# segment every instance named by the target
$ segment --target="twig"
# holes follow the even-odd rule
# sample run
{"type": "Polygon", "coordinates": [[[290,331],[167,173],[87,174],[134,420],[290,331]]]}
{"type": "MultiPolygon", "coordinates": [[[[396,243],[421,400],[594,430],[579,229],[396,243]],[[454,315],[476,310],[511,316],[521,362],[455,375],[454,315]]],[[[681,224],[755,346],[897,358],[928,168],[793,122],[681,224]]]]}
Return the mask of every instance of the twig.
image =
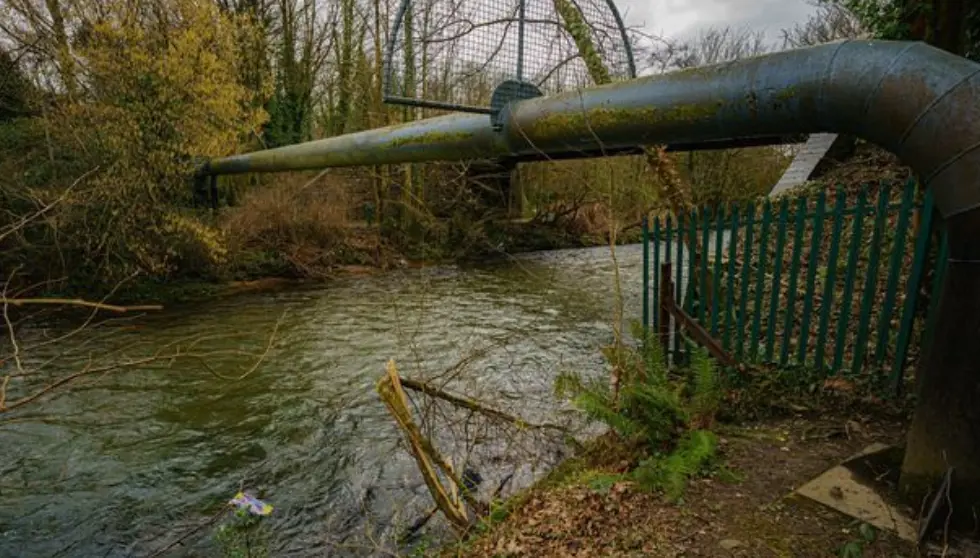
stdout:
{"type": "Polygon", "coordinates": [[[28,305],[51,305],[74,306],[92,308],[98,310],[104,310],[117,313],[123,313],[135,311],[154,311],[163,309],[163,305],[148,305],[122,306],[90,301],[82,299],[48,298],[7,298],[5,297],[1,299],[4,305],[10,305],[18,307],[28,305]]]}
{"type": "Polygon", "coordinates": [[[465,408],[488,417],[509,422],[521,428],[538,429],[551,429],[565,432],[565,428],[559,425],[547,423],[540,424],[530,423],[516,416],[483,405],[475,400],[451,394],[424,382],[404,378],[400,378],[402,386],[417,392],[444,400],[454,405],[465,408]]]}
{"type": "Polygon", "coordinates": [[[158,356],[148,357],[134,361],[104,366],[105,367],[93,368],[87,367],[80,371],[62,378],[38,390],[34,393],[17,400],[12,403],[8,406],[0,407],[0,413],[8,412],[32,402],[54,390],[60,387],[73,382],[83,377],[96,374],[109,372],[122,367],[136,366],[152,362],[169,358],[173,358],[178,355],[168,355],[164,357],[158,356]]]}
{"type": "MultiPolygon", "coordinates": [[[[236,377],[226,376],[219,373],[211,367],[203,357],[199,357],[204,367],[213,375],[223,380],[230,381],[239,381],[244,379],[254,373],[265,360],[273,347],[278,331],[287,312],[284,311],[280,316],[275,325],[264,350],[258,357],[255,363],[244,373],[236,377]]],[[[198,356],[196,355],[187,355],[190,356],[198,356]]]]}
{"type": "MultiPolygon", "coordinates": [[[[19,374],[25,374],[20,357],[20,348],[17,342],[15,330],[14,326],[9,316],[9,306],[6,300],[6,293],[11,280],[16,270],[15,269],[8,278],[4,285],[3,290],[4,301],[2,307],[3,319],[7,329],[9,338],[12,348],[12,353],[11,358],[13,358],[16,368],[19,374]]],[[[6,387],[6,381],[3,386],[6,387]]]]}
{"type": "Polygon", "coordinates": [[[5,409],[7,388],[7,387],[12,376],[8,375],[3,378],[2,386],[0,384],[0,410],[5,409]]]}
{"type": "Polygon", "coordinates": [[[0,230],[0,240],[2,240],[25,226],[29,223],[43,216],[65,199],[70,192],[74,188],[86,178],[98,170],[98,165],[96,167],[84,173],[69,186],[65,190],[59,197],[52,202],[45,205],[40,209],[29,215],[23,217],[16,223],[10,225],[0,230]]]}

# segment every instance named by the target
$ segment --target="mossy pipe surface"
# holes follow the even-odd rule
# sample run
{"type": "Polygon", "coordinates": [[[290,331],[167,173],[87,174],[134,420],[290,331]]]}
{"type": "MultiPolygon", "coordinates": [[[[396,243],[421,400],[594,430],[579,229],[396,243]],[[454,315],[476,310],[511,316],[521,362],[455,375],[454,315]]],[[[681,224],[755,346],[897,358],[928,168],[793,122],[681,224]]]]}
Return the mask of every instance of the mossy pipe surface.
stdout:
{"type": "Polygon", "coordinates": [[[236,174],[250,172],[272,172],[401,163],[498,158],[509,154],[503,136],[493,130],[489,115],[451,114],[409,123],[337,136],[314,141],[217,159],[208,162],[199,171],[206,175],[236,174]]]}
{"type": "Polygon", "coordinates": [[[213,160],[203,167],[204,174],[281,171],[382,164],[557,155],[580,151],[591,155],[641,144],[697,144],[745,138],[770,138],[801,133],[835,132],[859,136],[891,151],[916,170],[924,184],[935,190],[937,207],[947,218],[980,207],[980,65],[919,42],[844,41],[627,81],[513,103],[505,109],[503,131],[494,131],[487,115],[454,114],[300,144],[213,160]]]}
{"type": "Polygon", "coordinates": [[[859,136],[891,151],[916,170],[924,182],[935,190],[938,208],[946,217],[980,207],[980,65],[919,42],[847,41],[765,55],[723,64],[686,70],[524,101],[509,106],[504,128],[511,151],[548,153],[578,150],[593,152],[598,148],[614,149],[629,145],[687,143],[804,133],[833,132],[859,136]]]}

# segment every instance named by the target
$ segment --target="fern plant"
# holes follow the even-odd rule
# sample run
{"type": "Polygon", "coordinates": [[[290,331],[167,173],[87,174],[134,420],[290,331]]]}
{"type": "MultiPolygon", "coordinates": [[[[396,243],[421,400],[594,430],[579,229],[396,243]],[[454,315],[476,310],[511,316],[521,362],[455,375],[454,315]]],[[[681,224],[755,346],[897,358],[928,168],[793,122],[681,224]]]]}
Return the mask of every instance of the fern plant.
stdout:
{"type": "Polygon", "coordinates": [[[716,366],[705,351],[692,348],[691,367],[672,375],[658,340],[653,334],[634,324],[633,337],[638,340],[636,348],[622,345],[604,350],[604,355],[616,369],[620,383],[619,393],[614,395],[608,384],[598,380],[585,380],[574,374],[561,374],[556,382],[556,395],[570,397],[574,405],[591,418],[607,425],[626,442],[645,445],[650,455],[632,473],[633,480],[647,489],[662,489],[669,499],[677,499],[683,491],[688,478],[704,469],[716,453],[717,439],[710,430],[722,399],[722,389],[716,366]]]}

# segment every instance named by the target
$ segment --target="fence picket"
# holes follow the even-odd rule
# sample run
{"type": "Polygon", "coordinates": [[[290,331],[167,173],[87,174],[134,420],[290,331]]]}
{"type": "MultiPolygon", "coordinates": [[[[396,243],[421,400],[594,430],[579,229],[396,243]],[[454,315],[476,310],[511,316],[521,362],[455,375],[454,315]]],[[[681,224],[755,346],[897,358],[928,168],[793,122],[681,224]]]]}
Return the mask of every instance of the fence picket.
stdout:
{"type": "Polygon", "coordinates": [[[788,217],[789,199],[784,197],[781,201],[779,214],[774,264],[769,313],[767,324],[767,334],[765,356],[766,362],[772,362],[774,355],[774,347],[777,318],[777,310],[779,306],[779,297],[781,289],[781,272],[788,217]]]}
{"type": "Polygon", "coordinates": [[[895,358],[890,377],[889,383],[894,394],[898,396],[910,337],[917,307],[919,288],[927,259],[932,234],[933,200],[932,190],[927,190],[925,195],[921,212],[922,217],[919,223],[918,237],[915,241],[915,247],[912,266],[906,288],[906,296],[896,346],[895,358]]]}
{"type": "Polygon", "coordinates": [[[804,298],[804,306],[801,321],[797,359],[800,364],[805,364],[810,328],[810,320],[815,294],[816,271],[820,260],[820,250],[822,238],[822,230],[825,217],[825,211],[826,195],[822,190],[818,196],[813,221],[813,227],[810,242],[810,253],[809,257],[804,298]]]}
{"type": "Polygon", "coordinates": [[[701,288],[699,310],[699,321],[703,326],[706,321],[707,306],[710,300],[713,298],[708,290],[708,262],[710,219],[708,210],[706,207],[702,209],[702,238],[700,258],[700,272],[701,276],[700,287],[701,288]]]}
{"type": "MultiPolygon", "coordinates": [[[[665,243],[664,262],[670,265],[673,260],[672,258],[673,234],[672,221],[670,213],[665,218],[665,243]]],[[[669,351],[670,345],[669,345],[672,319],[669,318],[669,314],[665,314],[662,318],[661,328],[667,332],[667,337],[664,346],[665,351],[669,351]],[[666,319],[666,324],[662,321],[666,319]]],[[[671,278],[668,272],[666,276],[661,278],[661,285],[671,285],[671,278]]],[[[676,301],[676,295],[670,292],[670,296],[676,301]]],[[[669,353],[664,356],[670,357],[669,353]]],[[[663,274],[663,269],[660,273],[663,274]]]]}
{"type": "Polygon", "coordinates": [[[874,295],[877,282],[880,257],[881,238],[887,218],[887,208],[890,186],[884,183],[879,189],[879,199],[876,210],[874,227],[869,252],[868,266],[866,270],[865,283],[862,293],[862,301],[857,338],[855,343],[853,359],[851,367],[852,374],[858,374],[863,367],[871,321],[871,313],[874,302],[874,295]]]}
{"type": "MultiPolygon", "coordinates": [[[[698,282],[697,281],[697,259],[699,255],[697,252],[697,213],[692,211],[686,218],[689,224],[688,233],[688,238],[690,242],[688,260],[687,283],[685,299],[687,303],[686,307],[688,314],[695,315],[694,305],[698,282]]],[[[698,297],[699,302],[698,306],[703,306],[698,297]]]]}
{"type": "Polygon", "coordinates": [[[849,247],[847,267],[845,273],[845,282],[837,332],[833,371],[839,373],[843,365],[843,357],[847,341],[847,326],[851,312],[851,308],[853,297],[853,287],[860,246],[863,235],[863,220],[866,212],[867,198],[866,192],[863,188],[859,193],[857,205],[855,209],[851,242],[849,247]]]}
{"type": "Polygon", "coordinates": [[[659,297],[660,273],[660,254],[661,234],[660,217],[658,216],[654,219],[653,234],[653,279],[654,285],[652,290],[653,298],[653,306],[652,319],[654,331],[659,331],[659,315],[660,301],[659,297]]]}
{"type": "Polygon", "coordinates": [[[877,334],[877,342],[873,361],[880,366],[884,361],[886,344],[891,328],[891,320],[897,294],[898,282],[901,266],[904,260],[906,231],[911,211],[914,191],[914,183],[909,182],[904,189],[895,234],[892,245],[892,251],[886,283],[886,292],[879,319],[877,334]]]}
{"type": "Polygon", "coordinates": [[[763,205],[763,213],[760,227],[759,258],[756,281],[752,323],[750,336],[750,358],[755,361],[758,356],[760,326],[762,310],[762,303],[765,283],[768,240],[771,223],[771,201],[767,198],[763,205]]]}
{"type": "Polygon", "coordinates": [[[791,340],[793,335],[798,278],[804,228],[807,215],[807,199],[801,196],[798,200],[792,252],[791,258],[789,282],[781,351],[779,361],[779,366],[785,366],[788,361],[791,340]]]}
{"type": "Polygon", "coordinates": [[[827,271],[824,281],[824,287],[819,320],[817,341],[816,346],[815,365],[817,369],[823,371],[825,351],[826,334],[835,292],[836,280],[836,273],[838,265],[840,238],[843,226],[843,214],[846,204],[846,195],[842,190],[838,190],[833,212],[833,221],[827,265],[827,271]]]}
{"type": "Polygon", "coordinates": [[[719,298],[720,296],[721,271],[722,241],[722,236],[724,213],[724,206],[718,206],[716,210],[715,245],[715,250],[713,270],[714,279],[712,287],[711,337],[717,337],[718,333],[719,298]]]}
{"type": "Polygon", "coordinates": [[[723,348],[728,352],[731,348],[731,332],[733,323],[734,301],[734,279],[736,267],[737,245],[739,222],[739,207],[735,206],[732,211],[732,215],[728,251],[728,275],[726,283],[726,303],[724,329],[722,337],[722,342],[723,348]]]}
{"type": "Polygon", "coordinates": [[[755,212],[755,205],[750,203],[745,219],[745,229],[742,271],[740,281],[741,289],[735,331],[735,350],[736,358],[740,360],[743,355],[745,331],[745,323],[749,293],[748,288],[751,271],[751,261],[755,212]]]}
{"type": "Polygon", "coordinates": [[[890,203],[890,184],[881,184],[873,203],[866,188],[858,190],[856,205],[848,207],[848,193],[838,188],[831,203],[827,193],[793,199],[784,197],[776,203],[766,198],[761,205],[702,207],[683,215],[643,219],[642,325],[674,337],[665,347],[671,362],[680,363],[686,347],[675,321],[660,308],[669,287],[672,299],[738,360],[761,361],[786,366],[790,364],[813,365],[822,372],[839,374],[846,369],[855,375],[868,367],[890,368],[888,382],[895,394],[900,390],[912,339],[921,333],[923,346],[929,341],[948,260],[948,241],[945,229],[941,229],[929,307],[923,313],[917,306],[928,263],[932,260],[935,200],[930,192],[923,197],[921,227],[911,240],[907,231],[917,205],[914,182],[908,182],[897,203],[890,203]],[[920,329],[915,322],[922,315],[924,323],[920,329]],[[855,299],[856,286],[860,286],[860,298],[855,299]],[[865,238],[865,228],[870,229],[870,238],[865,238]],[[777,329],[782,337],[777,348],[777,329]]]}
{"type": "Polygon", "coordinates": [[[934,273],[933,282],[930,294],[930,303],[931,307],[927,319],[925,329],[924,339],[929,340],[933,331],[939,299],[942,293],[942,285],[948,260],[948,231],[944,226],[940,232],[940,244],[936,261],[936,268],[934,273]]]}
{"type": "Polygon", "coordinates": [[[642,326],[645,331],[649,329],[650,324],[649,313],[650,309],[649,292],[649,271],[650,261],[649,230],[648,217],[644,215],[641,225],[642,237],[642,326]]]}
{"type": "MultiPolygon", "coordinates": [[[[677,215],[677,255],[676,276],[674,298],[680,308],[684,309],[687,302],[684,295],[683,288],[683,271],[684,241],[683,237],[684,229],[684,214],[677,215]]],[[[680,352],[681,346],[681,331],[680,327],[675,327],[674,332],[674,353],[676,359],[680,352]]],[[[678,321],[674,320],[675,324],[678,321]]]]}

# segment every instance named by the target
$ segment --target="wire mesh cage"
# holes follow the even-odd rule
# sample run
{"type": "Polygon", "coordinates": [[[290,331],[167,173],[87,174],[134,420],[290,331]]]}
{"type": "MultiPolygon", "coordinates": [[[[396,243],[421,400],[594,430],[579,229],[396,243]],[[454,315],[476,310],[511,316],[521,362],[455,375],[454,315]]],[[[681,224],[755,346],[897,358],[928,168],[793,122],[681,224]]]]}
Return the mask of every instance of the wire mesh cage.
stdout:
{"type": "Polygon", "coordinates": [[[387,103],[468,112],[493,114],[509,100],[559,92],[593,85],[597,82],[635,77],[635,68],[629,37],[613,0],[402,0],[393,22],[385,57],[384,97],[387,103]]]}

